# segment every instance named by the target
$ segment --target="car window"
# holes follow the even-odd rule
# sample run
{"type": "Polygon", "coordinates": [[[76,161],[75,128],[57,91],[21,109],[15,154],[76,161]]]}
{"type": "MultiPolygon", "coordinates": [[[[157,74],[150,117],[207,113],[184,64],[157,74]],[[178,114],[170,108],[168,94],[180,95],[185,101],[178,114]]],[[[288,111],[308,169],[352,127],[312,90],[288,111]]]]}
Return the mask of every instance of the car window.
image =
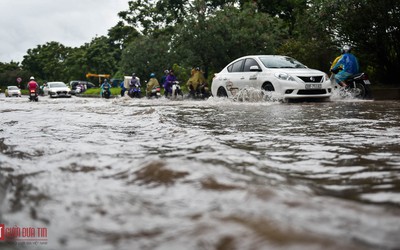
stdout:
{"type": "Polygon", "coordinates": [[[269,56],[267,57],[260,57],[261,62],[263,63],[265,67],[270,68],[305,68],[307,67],[296,60],[292,58],[284,56],[269,56]]]}
{"type": "Polygon", "coordinates": [[[242,72],[242,67],[244,60],[239,60],[241,61],[238,61],[234,63],[229,66],[228,67],[228,72],[242,72]]]}
{"type": "Polygon", "coordinates": [[[245,60],[244,68],[243,71],[246,72],[250,72],[250,67],[253,66],[258,66],[260,68],[257,62],[252,58],[249,58],[245,60]]]}
{"type": "Polygon", "coordinates": [[[66,85],[65,84],[61,82],[56,82],[58,83],[51,83],[50,82],[49,87],[54,87],[52,88],[57,87],[66,87],[66,85]]]}

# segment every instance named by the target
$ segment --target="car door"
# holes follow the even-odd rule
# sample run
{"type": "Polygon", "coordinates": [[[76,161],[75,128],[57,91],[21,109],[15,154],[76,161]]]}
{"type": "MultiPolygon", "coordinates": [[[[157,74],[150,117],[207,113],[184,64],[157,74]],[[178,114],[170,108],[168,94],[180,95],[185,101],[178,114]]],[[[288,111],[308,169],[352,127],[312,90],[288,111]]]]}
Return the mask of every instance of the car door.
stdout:
{"type": "Polygon", "coordinates": [[[232,95],[236,95],[239,89],[243,88],[244,86],[245,77],[243,74],[243,65],[245,60],[242,59],[233,63],[227,67],[227,72],[223,79],[224,82],[227,89],[232,95]]]}
{"type": "Polygon", "coordinates": [[[261,68],[255,59],[251,58],[246,58],[243,67],[243,74],[244,78],[243,82],[244,86],[246,86],[259,89],[258,79],[259,71],[252,71],[251,68],[253,66],[257,66],[260,70],[261,68]]]}

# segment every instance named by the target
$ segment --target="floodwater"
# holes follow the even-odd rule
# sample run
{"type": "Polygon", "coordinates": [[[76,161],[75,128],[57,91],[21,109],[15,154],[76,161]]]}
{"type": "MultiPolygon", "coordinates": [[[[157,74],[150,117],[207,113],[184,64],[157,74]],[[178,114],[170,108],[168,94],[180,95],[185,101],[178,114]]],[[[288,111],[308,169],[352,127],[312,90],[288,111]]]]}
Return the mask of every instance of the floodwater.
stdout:
{"type": "Polygon", "coordinates": [[[109,99],[72,97],[68,99],[51,99],[43,96],[38,103],[31,103],[25,98],[5,98],[3,94],[0,99],[0,224],[16,228],[46,228],[47,235],[35,235],[33,242],[23,242],[20,238],[0,243],[2,249],[261,249],[400,249],[400,101],[364,101],[334,98],[329,102],[282,103],[273,101],[241,102],[217,98],[204,101],[181,101],[120,98],[109,99]]]}

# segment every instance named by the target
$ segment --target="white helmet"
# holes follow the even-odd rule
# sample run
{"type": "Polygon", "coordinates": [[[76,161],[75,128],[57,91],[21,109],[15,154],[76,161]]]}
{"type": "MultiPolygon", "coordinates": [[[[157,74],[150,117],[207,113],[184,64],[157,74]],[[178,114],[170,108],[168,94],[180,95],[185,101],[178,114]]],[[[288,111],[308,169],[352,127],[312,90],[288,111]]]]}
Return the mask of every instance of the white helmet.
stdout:
{"type": "Polygon", "coordinates": [[[36,79],[32,76],[31,75],[30,80],[34,80],[36,79]]]}
{"type": "Polygon", "coordinates": [[[349,53],[351,51],[351,47],[348,45],[344,45],[342,49],[342,52],[345,53],[349,53]]]}

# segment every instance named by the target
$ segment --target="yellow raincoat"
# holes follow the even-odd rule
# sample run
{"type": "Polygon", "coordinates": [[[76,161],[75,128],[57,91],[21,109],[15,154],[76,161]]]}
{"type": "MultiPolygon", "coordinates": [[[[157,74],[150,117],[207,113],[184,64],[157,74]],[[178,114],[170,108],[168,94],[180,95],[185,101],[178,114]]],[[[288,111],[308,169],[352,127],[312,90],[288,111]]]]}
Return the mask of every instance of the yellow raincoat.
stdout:
{"type": "Polygon", "coordinates": [[[191,77],[189,79],[187,83],[187,87],[190,89],[196,90],[200,84],[207,82],[206,81],[206,79],[205,79],[202,71],[196,69],[192,69],[191,73],[191,77]]]}

